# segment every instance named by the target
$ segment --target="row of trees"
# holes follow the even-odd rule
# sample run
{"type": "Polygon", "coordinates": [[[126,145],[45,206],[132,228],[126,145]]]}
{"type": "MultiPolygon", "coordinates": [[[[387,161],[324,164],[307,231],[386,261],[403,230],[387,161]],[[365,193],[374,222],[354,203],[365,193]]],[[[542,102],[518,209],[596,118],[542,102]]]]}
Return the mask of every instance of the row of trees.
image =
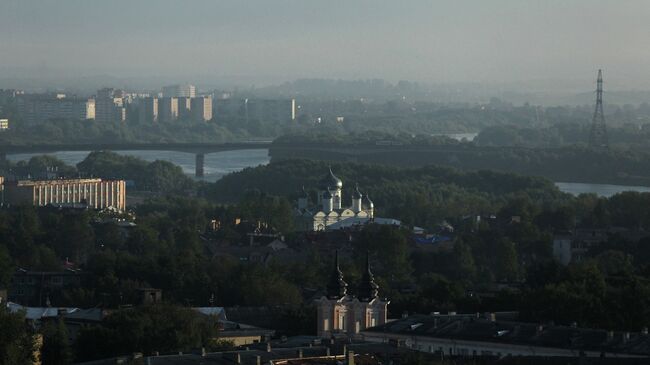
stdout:
{"type": "Polygon", "coordinates": [[[10,176],[38,178],[66,177],[73,178],[80,176],[87,177],[99,177],[107,179],[124,179],[134,183],[133,189],[163,193],[181,192],[195,188],[195,182],[184,173],[180,167],[167,161],[159,160],[148,162],[139,158],[107,151],[93,151],[86,158],[75,166],[68,165],[55,157],[46,155],[33,157],[28,160],[14,163],[7,160],[0,161],[0,176],[10,176]]]}

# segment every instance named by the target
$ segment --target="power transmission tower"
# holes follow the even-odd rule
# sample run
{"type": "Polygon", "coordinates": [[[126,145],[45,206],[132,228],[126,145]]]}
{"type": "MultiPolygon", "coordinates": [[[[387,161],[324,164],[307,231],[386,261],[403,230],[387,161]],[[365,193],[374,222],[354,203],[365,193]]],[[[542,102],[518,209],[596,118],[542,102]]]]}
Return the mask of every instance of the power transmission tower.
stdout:
{"type": "Polygon", "coordinates": [[[596,104],[592,122],[589,143],[589,147],[596,149],[608,149],[608,139],[603,109],[603,87],[602,70],[599,69],[598,72],[596,98],[596,104]]]}

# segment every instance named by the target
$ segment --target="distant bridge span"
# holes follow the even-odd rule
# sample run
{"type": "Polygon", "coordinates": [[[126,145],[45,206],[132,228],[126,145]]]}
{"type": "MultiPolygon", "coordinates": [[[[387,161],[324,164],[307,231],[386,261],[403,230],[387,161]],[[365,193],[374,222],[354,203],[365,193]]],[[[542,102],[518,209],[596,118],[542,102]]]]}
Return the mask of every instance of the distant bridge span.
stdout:
{"type": "Polygon", "coordinates": [[[204,174],[204,162],[205,154],[227,151],[257,149],[268,149],[271,145],[272,141],[252,141],[248,142],[226,143],[134,143],[78,144],[58,144],[10,145],[0,145],[0,158],[5,158],[9,154],[20,154],[25,153],[44,154],[65,151],[99,151],[103,150],[112,151],[168,151],[181,152],[195,154],[195,175],[201,178],[204,174]]]}

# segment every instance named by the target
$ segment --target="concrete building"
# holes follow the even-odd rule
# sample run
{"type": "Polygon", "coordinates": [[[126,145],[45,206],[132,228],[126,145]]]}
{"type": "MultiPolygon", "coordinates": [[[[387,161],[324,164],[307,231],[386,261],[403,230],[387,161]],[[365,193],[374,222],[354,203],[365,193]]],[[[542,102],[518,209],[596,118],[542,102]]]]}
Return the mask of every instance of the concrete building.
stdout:
{"type": "Polygon", "coordinates": [[[9,129],[9,120],[7,119],[0,119],[0,131],[4,131],[9,129]]]}
{"type": "Polygon", "coordinates": [[[8,301],[24,305],[41,306],[48,306],[48,301],[53,299],[65,289],[79,287],[83,279],[87,275],[78,270],[69,270],[53,272],[30,271],[22,269],[17,269],[13,275],[8,289],[8,301]]]}
{"type": "Polygon", "coordinates": [[[212,98],[208,96],[200,96],[191,99],[191,119],[194,121],[208,121],[212,119],[213,115],[212,98]]]}
{"type": "Polygon", "coordinates": [[[357,338],[360,333],[368,328],[385,324],[387,320],[387,307],[389,302],[379,298],[378,286],[374,281],[374,276],[371,272],[368,257],[366,261],[366,269],[362,276],[357,295],[353,296],[347,293],[347,284],[339,267],[337,251],[335,259],[335,266],[327,286],[327,294],[316,301],[317,315],[317,335],[322,338],[342,337],[347,338],[357,338]]]}
{"type": "Polygon", "coordinates": [[[296,106],[295,99],[247,99],[228,98],[224,99],[216,99],[215,104],[216,115],[222,118],[234,118],[239,117],[248,120],[257,120],[271,122],[286,122],[295,120],[296,116],[296,106]]]}
{"type": "Polygon", "coordinates": [[[154,97],[146,97],[138,99],[138,119],[140,123],[153,123],[158,121],[158,110],[159,112],[158,98],[154,97]]]}
{"type": "MultiPolygon", "coordinates": [[[[572,358],[615,358],[619,359],[632,358],[647,358],[650,354],[650,339],[645,328],[641,333],[619,332],[582,328],[575,326],[545,325],[515,321],[507,318],[501,319],[498,314],[492,313],[485,316],[474,314],[466,315],[451,313],[450,314],[414,315],[371,328],[362,332],[363,339],[369,342],[391,344],[426,353],[432,353],[444,356],[514,358],[523,357],[572,358]]],[[[563,361],[556,363],[568,363],[563,361]]]]}
{"type": "Polygon", "coordinates": [[[123,212],[126,208],[126,184],[124,180],[105,180],[95,178],[91,179],[70,179],[48,180],[26,180],[8,181],[4,183],[4,204],[31,204],[35,206],[45,206],[50,205],[69,206],[77,204],[96,209],[113,209],[123,212]]]}
{"type": "Polygon", "coordinates": [[[163,87],[162,90],[163,97],[187,97],[192,98],[196,97],[196,87],[193,85],[188,84],[184,85],[174,85],[163,87]]]}
{"type": "Polygon", "coordinates": [[[100,123],[121,122],[126,121],[126,114],[125,101],[123,95],[123,91],[110,88],[105,88],[97,91],[97,95],[95,101],[95,120],[100,123]]]}
{"type": "Polygon", "coordinates": [[[236,99],[223,96],[225,97],[221,97],[215,98],[213,105],[214,113],[217,118],[223,118],[227,119],[232,118],[243,118],[245,109],[244,107],[245,99],[236,99]]]}
{"type": "Polygon", "coordinates": [[[253,119],[262,121],[281,122],[293,121],[296,117],[296,110],[295,99],[246,99],[245,104],[245,117],[249,120],[253,119]]]}
{"type": "Polygon", "coordinates": [[[580,228],[569,231],[560,231],[555,233],[553,240],[553,245],[552,249],[554,258],[563,265],[567,265],[571,263],[579,263],[597,255],[606,247],[611,238],[622,239],[629,242],[637,243],[642,239],[650,236],[648,232],[640,230],[635,230],[618,227],[612,227],[604,229],[598,229],[580,228]]]}
{"type": "Polygon", "coordinates": [[[161,122],[172,122],[178,119],[178,99],[175,97],[164,97],[159,99],[158,100],[158,120],[161,122]]]}
{"type": "Polygon", "coordinates": [[[178,119],[182,121],[186,121],[190,120],[191,116],[191,103],[193,99],[194,98],[186,97],[178,97],[178,102],[177,100],[178,106],[178,119]]]}
{"type": "Polygon", "coordinates": [[[59,95],[35,94],[20,95],[16,98],[17,110],[19,114],[23,117],[25,122],[29,124],[35,124],[55,119],[78,120],[94,119],[96,116],[96,105],[94,99],[67,97],[63,94],[59,95]]]}

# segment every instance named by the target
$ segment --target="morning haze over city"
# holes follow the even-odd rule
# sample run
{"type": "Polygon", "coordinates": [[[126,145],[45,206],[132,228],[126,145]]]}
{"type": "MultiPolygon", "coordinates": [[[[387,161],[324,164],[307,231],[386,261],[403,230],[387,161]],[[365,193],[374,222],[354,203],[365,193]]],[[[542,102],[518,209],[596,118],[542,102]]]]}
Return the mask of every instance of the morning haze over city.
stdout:
{"type": "Polygon", "coordinates": [[[198,0],[188,1],[0,0],[0,364],[260,365],[449,364],[647,364],[650,360],[650,51],[648,46],[650,3],[641,0],[395,1],[198,0]]]}

